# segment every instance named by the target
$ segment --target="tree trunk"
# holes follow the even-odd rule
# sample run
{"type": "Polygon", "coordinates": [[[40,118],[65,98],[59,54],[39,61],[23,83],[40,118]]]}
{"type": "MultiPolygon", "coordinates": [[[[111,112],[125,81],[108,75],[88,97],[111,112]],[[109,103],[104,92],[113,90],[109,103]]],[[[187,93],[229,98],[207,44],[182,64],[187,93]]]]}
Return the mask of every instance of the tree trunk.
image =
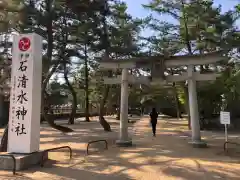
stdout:
{"type": "MultiPolygon", "coordinates": [[[[50,116],[46,113],[45,108],[45,107],[49,108],[46,105],[47,101],[47,98],[45,100],[45,95],[47,96],[47,92],[46,94],[45,90],[50,79],[53,74],[56,70],[59,64],[59,62],[56,62],[53,66],[48,74],[43,78],[42,89],[42,100],[41,111],[42,115],[41,118],[42,118],[49,123],[49,125],[53,128],[63,132],[72,132],[73,130],[69,128],[61,126],[58,125],[54,123],[54,119],[53,116],[50,116]]],[[[52,60],[53,44],[53,23],[52,25],[53,20],[52,15],[53,17],[53,11],[52,6],[53,0],[49,0],[51,1],[47,1],[46,10],[47,14],[48,12],[47,24],[46,22],[47,32],[47,41],[48,39],[47,56],[49,62],[53,61],[52,60]]]]}
{"type": "Polygon", "coordinates": [[[68,124],[74,124],[74,120],[76,115],[77,103],[77,97],[76,93],[74,89],[69,81],[68,76],[67,77],[68,72],[67,69],[66,64],[64,64],[64,78],[67,85],[72,95],[73,100],[72,103],[72,109],[69,119],[68,124]]]}
{"type": "Polygon", "coordinates": [[[48,2],[47,0],[46,7],[46,11],[48,14],[47,23],[46,21],[47,35],[48,44],[47,51],[47,56],[49,61],[51,62],[52,58],[53,46],[53,40],[54,42],[53,35],[53,10],[52,6],[53,0],[49,0],[48,2]]]}
{"type": "Polygon", "coordinates": [[[120,120],[120,108],[117,108],[117,113],[116,120],[120,120]]]}
{"type": "Polygon", "coordinates": [[[7,152],[8,138],[8,124],[5,129],[1,140],[0,151],[1,152],[7,152]]]}
{"type": "Polygon", "coordinates": [[[42,91],[43,96],[42,97],[42,111],[41,109],[42,113],[42,117],[40,118],[42,118],[46,121],[47,121],[50,126],[55,129],[65,133],[72,132],[73,132],[73,130],[67,127],[61,126],[56,124],[54,121],[55,120],[53,115],[49,115],[47,112],[50,107],[47,101],[48,97],[48,94],[44,91],[46,90],[42,91]]]}
{"type": "Polygon", "coordinates": [[[187,86],[183,85],[184,92],[185,98],[185,102],[186,100],[185,105],[185,111],[187,112],[188,116],[188,127],[190,131],[191,127],[191,119],[190,114],[189,103],[188,88],[187,86]]]}
{"type": "MultiPolygon", "coordinates": [[[[184,22],[185,34],[184,41],[185,39],[185,44],[186,44],[189,55],[192,55],[193,54],[192,49],[189,33],[188,26],[188,24],[184,8],[184,2],[185,1],[181,0],[181,2],[183,10],[183,18],[184,22]]],[[[191,129],[191,119],[190,115],[189,102],[188,89],[184,84],[184,91],[186,99],[186,103],[185,104],[186,111],[188,114],[188,128],[191,129]]]]}
{"type": "Polygon", "coordinates": [[[116,110],[117,115],[116,119],[119,120],[120,120],[120,108],[121,98],[120,93],[121,95],[121,88],[120,86],[120,91],[117,95],[117,112],[116,110]]]}
{"type": "Polygon", "coordinates": [[[55,129],[64,132],[72,132],[73,130],[67,127],[62,126],[55,124],[54,120],[55,120],[53,115],[49,115],[48,113],[48,109],[50,109],[50,106],[48,100],[49,98],[47,92],[45,90],[48,82],[52,75],[56,70],[57,69],[57,65],[54,65],[54,66],[43,82],[42,87],[42,99],[41,112],[42,116],[41,117],[41,121],[47,121],[50,126],[55,129]]]}
{"type": "Polygon", "coordinates": [[[72,132],[74,131],[70,128],[59,125],[57,125],[54,121],[54,117],[50,115],[46,115],[49,117],[44,117],[47,119],[48,123],[51,127],[64,133],[72,132]]]}
{"type": "MultiPolygon", "coordinates": [[[[52,13],[53,11],[52,6],[53,0],[50,0],[46,2],[46,11],[48,14],[47,23],[46,21],[47,35],[47,39],[48,43],[47,50],[47,58],[50,64],[52,60],[53,44],[53,23],[52,13]]],[[[47,118],[47,114],[45,114],[45,105],[44,103],[46,102],[44,97],[45,95],[45,90],[50,79],[53,74],[56,70],[58,66],[58,63],[55,63],[51,69],[50,71],[50,66],[48,72],[44,77],[44,74],[42,78],[43,80],[42,85],[41,89],[42,87],[41,97],[42,95],[41,112],[41,122],[45,120],[46,121],[48,122],[47,118]]]]}
{"type": "MultiPolygon", "coordinates": [[[[103,30],[104,33],[103,38],[103,42],[105,45],[105,57],[108,58],[109,58],[110,53],[109,49],[110,45],[108,37],[108,30],[106,22],[106,18],[109,11],[108,2],[109,1],[105,0],[104,3],[105,4],[104,7],[103,11],[101,12],[103,17],[102,16],[103,30]]],[[[105,112],[105,108],[106,100],[107,100],[110,89],[111,88],[107,85],[104,91],[103,98],[100,104],[99,121],[102,126],[103,127],[105,131],[110,132],[111,130],[111,128],[109,124],[105,119],[104,116],[105,112]]],[[[112,74],[111,71],[107,71],[109,72],[108,74],[110,78],[112,74]]]]}
{"type": "MultiPolygon", "coordinates": [[[[178,121],[181,117],[181,114],[179,104],[178,94],[176,86],[176,84],[174,81],[172,85],[173,89],[174,97],[175,98],[176,110],[178,121]]],[[[171,75],[174,75],[174,72],[172,68],[171,71],[171,75]]]]}
{"type": "Polygon", "coordinates": [[[181,117],[181,113],[179,105],[178,95],[176,87],[176,85],[177,84],[173,83],[173,87],[175,99],[176,106],[177,118],[180,119],[181,117]]]}
{"type": "Polygon", "coordinates": [[[85,120],[86,122],[90,122],[89,113],[89,78],[88,63],[87,50],[87,46],[85,43],[85,49],[84,47],[85,54],[85,58],[84,62],[85,68],[85,120]]]}
{"type": "Polygon", "coordinates": [[[109,132],[111,132],[111,128],[109,123],[105,120],[104,116],[105,112],[105,106],[108,95],[110,88],[109,86],[106,86],[104,93],[103,98],[100,104],[99,119],[100,124],[101,124],[104,129],[104,131],[109,132]]]}

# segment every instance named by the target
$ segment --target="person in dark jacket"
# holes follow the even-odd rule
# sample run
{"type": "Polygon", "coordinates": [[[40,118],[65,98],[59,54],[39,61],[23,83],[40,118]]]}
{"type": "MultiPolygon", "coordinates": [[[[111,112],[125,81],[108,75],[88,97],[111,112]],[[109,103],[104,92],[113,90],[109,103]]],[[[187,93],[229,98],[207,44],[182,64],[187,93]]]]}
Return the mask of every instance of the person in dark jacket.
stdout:
{"type": "Polygon", "coordinates": [[[156,135],[156,128],[157,122],[158,114],[155,108],[152,108],[152,110],[150,114],[150,118],[152,127],[153,136],[155,137],[156,135]]]}

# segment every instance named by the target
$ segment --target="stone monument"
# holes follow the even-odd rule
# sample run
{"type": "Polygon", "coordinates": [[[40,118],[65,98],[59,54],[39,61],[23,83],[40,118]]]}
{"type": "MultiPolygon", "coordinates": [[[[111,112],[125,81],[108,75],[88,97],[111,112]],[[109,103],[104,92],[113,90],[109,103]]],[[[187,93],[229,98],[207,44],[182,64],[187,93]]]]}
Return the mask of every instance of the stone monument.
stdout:
{"type": "MultiPolygon", "coordinates": [[[[11,75],[11,83],[10,102],[8,132],[8,153],[14,156],[16,160],[16,170],[24,169],[36,164],[39,164],[42,158],[43,152],[39,151],[40,137],[41,94],[42,74],[42,37],[34,33],[26,34],[14,35],[13,39],[11,75]]],[[[0,167],[2,169],[12,169],[13,163],[9,157],[0,157],[1,162],[0,167]]],[[[47,153],[45,157],[47,159],[47,153]]]]}

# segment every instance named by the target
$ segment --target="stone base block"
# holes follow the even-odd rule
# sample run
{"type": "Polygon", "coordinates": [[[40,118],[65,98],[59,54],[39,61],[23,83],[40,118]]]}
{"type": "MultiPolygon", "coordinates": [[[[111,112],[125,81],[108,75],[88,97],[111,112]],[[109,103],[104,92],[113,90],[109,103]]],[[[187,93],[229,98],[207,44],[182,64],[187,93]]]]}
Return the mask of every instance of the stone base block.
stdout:
{"type": "MultiPolygon", "coordinates": [[[[3,170],[12,170],[14,166],[14,162],[12,158],[7,156],[1,156],[2,155],[13,155],[16,160],[16,170],[22,170],[27,169],[34,166],[35,165],[40,165],[41,161],[42,161],[43,151],[38,151],[40,152],[37,152],[29,154],[25,154],[7,153],[2,153],[0,154],[0,169],[3,170]]],[[[48,152],[44,153],[44,160],[47,160],[48,158],[48,152]]]]}
{"type": "Polygon", "coordinates": [[[207,148],[208,147],[206,142],[202,141],[192,141],[188,143],[190,144],[195,148],[207,148]]]}
{"type": "Polygon", "coordinates": [[[116,143],[117,146],[122,147],[128,147],[132,146],[132,140],[117,140],[116,143]]]}

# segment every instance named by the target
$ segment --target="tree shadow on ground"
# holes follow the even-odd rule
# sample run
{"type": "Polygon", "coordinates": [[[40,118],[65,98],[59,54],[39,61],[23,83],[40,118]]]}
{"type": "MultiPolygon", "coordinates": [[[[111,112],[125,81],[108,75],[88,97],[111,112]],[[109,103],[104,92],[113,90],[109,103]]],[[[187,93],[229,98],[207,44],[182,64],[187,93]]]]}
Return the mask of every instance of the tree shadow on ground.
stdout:
{"type": "Polygon", "coordinates": [[[23,171],[22,175],[14,175],[16,176],[10,175],[0,176],[1,180],[40,180],[44,179],[59,180],[79,180],[83,179],[90,180],[105,180],[109,179],[120,180],[133,180],[133,179],[123,174],[110,173],[92,172],[88,170],[75,169],[74,167],[62,167],[54,165],[53,164],[51,168],[44,168],[40,169],[40,171],[34,168],[33,168],[29,171],[27,171],[27,173],[23,171]]]}
{"type": "Polygon", "coordinates": [[[102,139],[105,139],[109,141],[110,142],[112,142],[117,139],[118,133],[117,131],[119,123],[111,129],[115,130],[111,132],[104,132],[99,124],[96,124],[96,121],[93,127],[87,127],[90,125],[78,126],[73,127],[74,131],[73,133],[65,134],[55,131],[51,131],[49,133],[45,133],[45,131],[49,131],[48,129],[43,129],[41,135],[41,145],[50,144],[48,145],[55,146],[60,144],[69,143],[67,144],[76,143],[87,143],[90,141],[102,139]]]}
{"type": "MultiPolygon", "coordinates": [[[[150,169],[155,171],[155,173],[161,172],[167,176],[172,177],[180,178],[188,180],[196,179],[207,179],[211,180],[216,178],[217,179],[229,179],[235,180],[239,179],[240,175],[240,171],[236,169],[232,169],[229,167],[230,161],[205,158],[206,164],[198,162],[202,160],[191,160],[199,157],[197,155],[193,157],[184,155],[176,154],[171,150],[163,150],[160,152],[155,153],[160,148],[150,148],[142,148],[142,150],[136,150],[136,151],[132,148],[123,151],[117,150],[112,153],[105,152],[102,154],[92,158],[90,162],[97,162],[97,165],[84,165],[84,169],[87,169],[93,171],[97,171],[101,172],[106,171],[109,167],[114,166],[118,166],[122,169],[115,173],[120,174],[124,173],[127,171],[132,169],[141,172],[147,171],[147,167],[151,167],[150,169]],[[220,163],[226,163],[228,167],[217,165],[220,163]],[[187,161],[194,167],[192,167],[183,164],[187,161]],[[105,166],[101,166],[101,164],[106,164],[105,166]],[[162,156],[164,158],[160,160],[162,156]],[[169,160],[163,160],[167,158],[169,160]]],[[[201,156],[200,159],[204,159],[201,156]]]]}
{"type": "Polygon", "coordinates": [[[197,179],[203,179],[204,176],[204,179],[215,180],[213,179],[234,180],[238,180],[240,175],[235,172],[230,172],[224,173],[224,171],[220,172],[218,171],[220,170],[215,171],[201,170],[196,171],[196,169],[191,168],[182,166],[178,165],[180,166],[174,166],[168,167],[162,171],[164,172],[164,173],[176,178],[180,178],[188,180],[197,179]],[[229,177],[229,174],[231,174],[231,177],[229,177]]]}
{"type": "Polygon", "coordinates": [[[1,171],[0,174],[0,179],[3,180],[33,180],[33,178],[27,177],[25,176],[21,173],[17,173],[14,175],[10,175],[9,172],[4,171],[6,172],[1,171]]]}
{"type": "Polygon", "coordinates": [[[122,174],[110,173],[99,172],[95,172],[87,170],[77,169],[73,167],[69,167],[51,166],[53,167],[48,169],[46,168],[42,169],[41,172],[57,177],[60,179],[73,180],[79,180],[83,179],[90,180],[105,180],[109,179],[120,180],[132,180],[131,178],[126,175],[122,174]]]}
{"type": "MultiPolygon", "coordinates": [[[[171,179],[200,180],[204,179],[208,180],[221,179],[238,180],[240,176],[240,165],[239,167],[240,158],[230,158],[216,153],[220,150],[216,148],[200,149],[195,149],[187,144],[188,138],[181,138],[181,133],[177,130],[171,130],[162,128],[158,133],[157,138],[152,138],[149,127],[145,122],[145,125],[139,124],[135,124],[138,128],[133,139],[135,146],[127,148],[121,148],[111,145],[108,151],[101,151],[101,153],[95,153],[89,156],[85,157],[84,151],[76,146],[74,148],[74,160],[70,163],[57,161],[57,165],[53,165],[41,169],[37,168],[26,172],[37,176],[40,172],[46,175],[46,179],[63,179],[70,180],[87,179],[91,180],[100,179],[128,180],[135,179],[143,179],[147,176],[154,180],[161,179],[167,180],[169,176],[171,179]]],[[[72,136],[66,136],[52,135],[57,139],[53,143],[53,145],[64,145],[67,143],[85,143],[87,139],[105,137],[104,133],[99,133],[98,127],[93,127],[89,130],[83,129],[78,129],[78,132],[72,136]]],[[[107,134],[107,137],[114,139],[113,134],[107,134]]],[[[222,144],[217,145],[222,148],[222,144]]]]}
{"type": "MultiPolygon", "coordinates": [[[[155,173],[160,172],[170,177],[180,178],[188,180],[197,179],[228,179],[237,180],[240,176],[240,166],[238,170],[236,167],[240,163],[240,159],[234,159],[217,154],[217,150],[212,148],[206,149],[194,149],[186,143],[187,138],[179,138],[180,134],[176,131],[174,136],[170,136],[167,134],[161,134],[161,140],[159,141],[152,139],[150,133],[137,132],[135,138],[136,146],[129,148],[118,148],[114,147],[109,152],[105,152],[91,157],[91,162],[98,163],[95,165],[85,165],[84,168],[89,170],[102,172],[107,170],[111,166],[118,166],[122,169],[115,173],[121,174],[134,169],[140,173],[146,171],[147,167],[151,166],[152,170],[155,169],[155,173]],[[192,167],[184,164],[188,162],[192,167]],[[101,164],[105,164],[105,166],[101,166],[101,164]],[[150,138],[146,138],[147,135],[150,138]]],[[[170,133],[175,131],[166,131],[170,133]]]]}

